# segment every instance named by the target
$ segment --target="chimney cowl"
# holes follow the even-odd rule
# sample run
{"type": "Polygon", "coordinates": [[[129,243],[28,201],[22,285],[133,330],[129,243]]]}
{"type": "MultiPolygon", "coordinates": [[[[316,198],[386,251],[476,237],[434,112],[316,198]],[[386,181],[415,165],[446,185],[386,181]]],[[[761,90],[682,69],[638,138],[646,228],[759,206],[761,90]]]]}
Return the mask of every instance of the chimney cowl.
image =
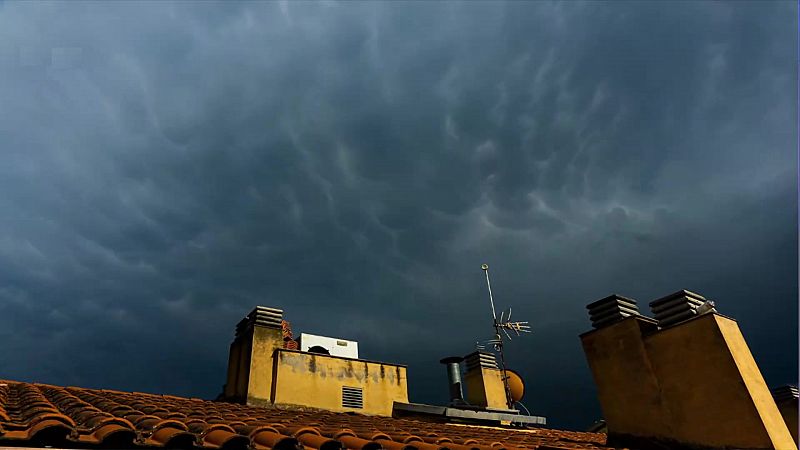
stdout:
{"type": "Polygon", "coordinates": [[[463,357],[457,356],[449,356],[451,357],[446,357],[440,360],[441,365],[442,364],[451,364],[455,363],[456,364],[460,364],[464,359],[463,357]]]}
{"type": "Polygon", "coordinates": [[[617,294],[613,294],[602,299],[596,301],[586,306],[588,310],[592,326],[597,329],[617,322],[631,316],[641,316],[635,300],[617,294]]]}
{"type": "Polygon", "coordinates": [[[698,315],[698,309],[707,302],[706,298],[699,294],[683,289],[653,301],[649,305],[660,327],[667,327],[684,321],[692,318],[698,315]]]}
{"type": "Polygon", "coordinates": [[[495,355],[491,353],[482,351],[476,351],[464,357],[464,361],[467,373],[479,368],[484,367],[486,368],[499,369],[495,355]]]}
{"type": "Polygon", "coordinates": [[[244,334],[254,326],[258,326],[270,328],[281,329],[283,328],[283,311],[280,309],[261,306],[256,306],[251,312],[236,325],[236,337],[244,334]]]}

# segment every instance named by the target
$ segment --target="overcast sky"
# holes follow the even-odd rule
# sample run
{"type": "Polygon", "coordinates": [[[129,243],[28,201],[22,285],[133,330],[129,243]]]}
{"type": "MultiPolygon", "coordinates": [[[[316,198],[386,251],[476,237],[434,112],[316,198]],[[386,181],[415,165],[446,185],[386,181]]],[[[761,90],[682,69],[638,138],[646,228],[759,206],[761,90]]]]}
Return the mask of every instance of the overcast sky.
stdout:
{"type": "Polygon", "coordinates": [[[787,384],[797,379],[797,7],[795,2],[562,2],[300,3],[84,3],[2,2],[0,11],[0,378],[214,398],[221,391],[235,323],[256,304],[282,308],[295,330],[357,340],[363,358],[408,364],[411,401],[441,403],[449,397],[441,357],[473,351],[475,341],[491,338],[490,312],[480,263],[490,263],[497,308],[513,305],[514,318],[530,320],[534,333],[509,344],[508,362],[527,379],[526,406],[558,427],[583,429],[601,414],[578,335],[591,329],[584,305],[614,292],[636,298],[644,311],[653,299],[685,287],[716,301],[719,312],[737,319],[769,385],[787,384]]]}

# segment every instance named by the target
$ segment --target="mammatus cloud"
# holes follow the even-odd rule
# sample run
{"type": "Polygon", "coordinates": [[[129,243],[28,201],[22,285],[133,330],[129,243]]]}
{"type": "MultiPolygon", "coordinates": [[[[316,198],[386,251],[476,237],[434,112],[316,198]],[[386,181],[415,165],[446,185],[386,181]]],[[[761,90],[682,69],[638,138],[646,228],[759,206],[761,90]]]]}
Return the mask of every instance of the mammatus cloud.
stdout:
{"type": "Polygon", "coordinates": [[[488,312],[479,263],[491,263],[497,300],[533,323],[535,334],[511,343],[509,361],[528,378],[528,407],[562,427],[583,427],[600,415],[577,335],[590,327],[583,305],[615,291],[646,302],[680,288],[694,289],[718,301],[719,310],[738,319],[769,384],[791,382],[797,374],[796,108],[795,3],[672,4],[613,3],[466,3],[400,4],[307,3],[99,4],[69,3],[8,3],[0,5],[0,131],[3,162],[0,166],[0,377],[56,383],[214,396],[224,380],[227,347],[236,321],[256,303],[282,307],[296,329],[358,339],[366,357],[409,363],[411,396],[416,401],[443,402],[447,394],[439,357],[468,352],[476,340],[488,338],[488,312]]]}

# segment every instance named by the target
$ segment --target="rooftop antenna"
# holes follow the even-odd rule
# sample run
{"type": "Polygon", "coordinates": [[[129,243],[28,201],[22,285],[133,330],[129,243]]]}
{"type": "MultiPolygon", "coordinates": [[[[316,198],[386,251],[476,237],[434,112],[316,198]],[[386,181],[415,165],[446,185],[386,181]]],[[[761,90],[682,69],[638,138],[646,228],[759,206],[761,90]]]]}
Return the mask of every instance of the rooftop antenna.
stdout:
{"type": "Polygon", "coordinates": [[[509,330],[519,336],[523,333],[527,333],[531,332],[527,321],[511,322],[511,309],[509,306],[507,317],[505,317],[505,312],[501,312],[500,319],[498,320],[493,299],[489,274],[489,265],[484,263],[481,267],[485,274],[490,302],[492,312],[493,324],[495,331],[495,338],[486,342],[491,344],[496,352],[500,355],[500,367],[506,395],[507,404],[509,409],[513,409],[513,401],[510,387],[508,381],[509,377],[507,373],[503,349],[504,341],[501,332],[507,337],[509,341],[512,340],[509,330]]]}

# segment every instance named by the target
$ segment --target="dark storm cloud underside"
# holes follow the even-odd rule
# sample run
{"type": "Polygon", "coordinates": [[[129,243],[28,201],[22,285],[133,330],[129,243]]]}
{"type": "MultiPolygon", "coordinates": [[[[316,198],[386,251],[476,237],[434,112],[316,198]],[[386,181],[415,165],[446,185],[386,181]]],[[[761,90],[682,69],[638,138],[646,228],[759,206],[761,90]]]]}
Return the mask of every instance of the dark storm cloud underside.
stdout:
{"type": "Polygon", "coordinates": [[[535,334],[510,344],[509,361],[529,379],[528,407],[560,426],[583,427],[600,415],[577,336],[589,327],[582,305],[614,291],[645,303],[684,286],[716,299],[720,310],[738,319],[769,384],[791,382],[797,371],[795,3],[576,3],[346,3],[57,4],[21,3],[0,4],[0,131],[3,160],[0,170],[0,377],[213,397],[223,383],[227,348],[236,321],[256,303],[282,307],[295,329],[358,339],[365,357],[409,363],[411,399],[442,403],[447,395],[439,357],[468,352],[476,339],[488,339],[487,314],[479,263],[492,263],[497,300],[532,322],[535,334]]]}

